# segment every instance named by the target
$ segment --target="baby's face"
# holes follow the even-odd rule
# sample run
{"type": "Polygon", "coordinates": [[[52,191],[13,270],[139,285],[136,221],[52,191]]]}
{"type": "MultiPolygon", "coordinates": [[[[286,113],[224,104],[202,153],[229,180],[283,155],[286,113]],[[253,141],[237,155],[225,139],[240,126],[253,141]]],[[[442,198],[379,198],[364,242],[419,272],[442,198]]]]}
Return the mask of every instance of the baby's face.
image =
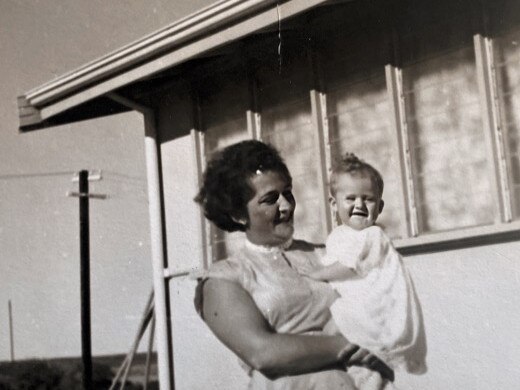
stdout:
{"type": "Polygon", "coordinates": [[[338,214],[343,224],[347,225],[356,230],[361,230],[373,225],[376,221],[383,207],[384,203],[380,196],[375,184],[368,175],[359,174],[353,175],[346,173],[338,175],[336,183],[336,193],[335,197],[331,198],[331,204],[333,208],[338,214]]]}

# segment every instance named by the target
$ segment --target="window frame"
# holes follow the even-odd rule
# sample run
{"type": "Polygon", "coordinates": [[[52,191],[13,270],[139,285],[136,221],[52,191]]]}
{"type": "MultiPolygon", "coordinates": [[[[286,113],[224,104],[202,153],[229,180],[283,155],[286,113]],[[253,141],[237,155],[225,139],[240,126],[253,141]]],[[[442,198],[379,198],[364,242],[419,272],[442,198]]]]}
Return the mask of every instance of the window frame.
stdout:
{"type": "MultiPolygon", "coordinates": [[[[394,239],[394,245],[404,255],[455,249],[464,247],[517,240],[520,229],[520,220],[514,220],[512,212],[512,198],[509,181],[509,173],[506,155],[506,146],[501,124],[494,54],[494,39],[478,33],[473,35],[473,46],[483,129],[485,136],[485,145],[495,208],[493,223],[433,232],[419,232],[419,215],[416,203],[412,166],[413,152],[410,146],[403,89],[402,66],[389,64],[384,67],[387,92],[395,135],[391,146],[399,157],[400,205],[401,230],[402,238],[394,239]]],[[[331,152],[329,128],[327,116],[327,94],[320,87],[310,86],[309,95],[315,148],[318,158],[318,170],[319,202],[323,210],[322,226],[324,232],[330,232],[335,225],[335,219],[329,204],[328,178],[331,168],[331,152]]],[[[262,140],[262,114],[256,105],[257,87],[252,69],[248,68],[247,73],[250,80],[248,87],[252,103],[246,113],[247,129],[250,139],[262,140]]],[[[205,165],[204,132],[193,130],[194,148],[197,158],[200,176],[205,165]]],[[[205,268],[216,259],[212,259],[212,239],[208,221],[204,219],[201,243],[206,247],[204,262],[205,268]]],[[[309,64],[309,71],[316,80],[322,80],[318,65],[309,64]]],[[[319,53],[312,53],[316,59],[319,63],[319,53]]],[[[318,81],[317,85],[324,85],[318,81]]]]}

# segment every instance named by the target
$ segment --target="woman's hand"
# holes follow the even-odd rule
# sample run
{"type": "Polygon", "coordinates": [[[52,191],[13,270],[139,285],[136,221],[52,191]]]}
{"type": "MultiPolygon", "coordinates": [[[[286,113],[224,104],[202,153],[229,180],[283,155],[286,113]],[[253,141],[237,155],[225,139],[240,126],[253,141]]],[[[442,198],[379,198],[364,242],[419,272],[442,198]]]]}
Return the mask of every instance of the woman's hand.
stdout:
{"type": "Polygon", "coordinates": [[[362,366],[379,372],[383,378],[393,381],[394,379],[394,371],[380,359],[369,351],[353,343],[347,342],[347,344],[340,352],[339,356],[340,361],[344,362],[345,367],[354,366],[352,365],[362,366]]]}

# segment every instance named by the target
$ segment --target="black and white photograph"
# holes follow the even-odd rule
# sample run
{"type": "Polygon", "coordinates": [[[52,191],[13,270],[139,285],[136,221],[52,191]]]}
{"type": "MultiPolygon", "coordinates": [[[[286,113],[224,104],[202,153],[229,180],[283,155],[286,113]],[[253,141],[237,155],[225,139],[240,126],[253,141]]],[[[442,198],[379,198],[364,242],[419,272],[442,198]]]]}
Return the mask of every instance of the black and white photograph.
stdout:
{"type": "Polygon", "coordinates": [[[468,390],[517,389],[520,385],[520,336],[520,247],[520,4],[519,0],[125,0],[0,0],[0,309],[0,390],[207,390],[468,390]]]}

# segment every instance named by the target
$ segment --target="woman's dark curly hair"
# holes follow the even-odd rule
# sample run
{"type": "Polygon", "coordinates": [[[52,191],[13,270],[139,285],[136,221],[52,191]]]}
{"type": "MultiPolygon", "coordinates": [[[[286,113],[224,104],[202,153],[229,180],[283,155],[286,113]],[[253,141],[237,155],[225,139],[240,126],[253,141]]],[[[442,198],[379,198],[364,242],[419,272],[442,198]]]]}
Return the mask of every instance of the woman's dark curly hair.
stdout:
{"type": "Polygon", "coordinates": [[[335,165],[332,170],[332,173],[330,179],[330,191],[333,196],[336,196],[337,186],[337,179],[340,174],[347,173],[355,176],[358,175],[367,175],[371,180],[378,192],[378,195],[381,199],[383,192],[384,182],[380,173],[371,165],[360,159],[353,153],[347,152],[335,165]]]}
{"type": "Polygon", "coordinates": [[[275,148],[262,142],[253,140],[247,140],[229,146],[216,153],[208,163],[203,176],[203,184],[194,200],[202,206],[205,217],[222,229],[229,232],[246,231],[247,225],[236,221],[244,219],[248,222],[247,204],[254,195],[254,190],[250,187],[249,178],[261,171],[274,171],[283,175],[289,181],[293,180],[283,160],[275,148]]]}

